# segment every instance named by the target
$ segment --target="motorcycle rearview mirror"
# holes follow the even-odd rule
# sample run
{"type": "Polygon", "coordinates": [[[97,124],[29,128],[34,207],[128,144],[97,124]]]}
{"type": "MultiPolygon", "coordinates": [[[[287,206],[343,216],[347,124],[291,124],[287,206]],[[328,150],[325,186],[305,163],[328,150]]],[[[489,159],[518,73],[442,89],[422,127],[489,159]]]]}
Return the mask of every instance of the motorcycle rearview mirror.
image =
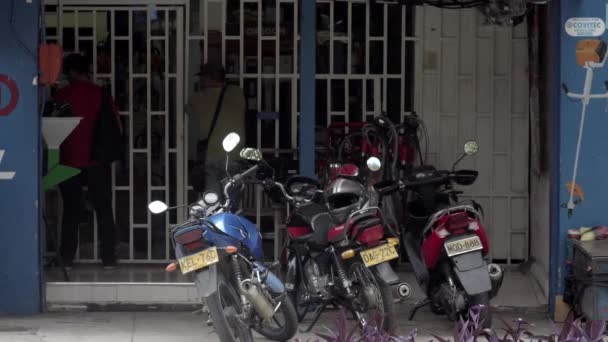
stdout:
{"type": "Polygon", "coordinates": [[[148,206],[149,211],[154,214],[159,214],[165,212],[168,208],[168,207],[164,202],[160,201],[152,201],[148,206]]]}
{"type": "Polygon", "coordinates": [[[255,161],[257,162],[262,160],[263,158],[262,152],[259,149],[255,148],[251,148],[247,147],[242,149],[239,154],[241,158],[251,161],[255,161]]]}
{"type": "Polygon", "coordinates": [[[239,143],[240,141],[240,136],[236,133],[232,132],[227,135],[224,139],[222,143],[223,149],[228,153],[234,150],[239,143]]]}
{"type": "Polygon", "coordinates": [[[452,169],[453,170],[455,170],[455,167],[461,162],[464,157],[468,156],[472,156],[477,154],[479,150],[479,146],[476,140],[470,140],[466,142],[465,142],[463,150],[464,150],[464,152],[460,158],[453,164],[452,169]]]}
{"type": "Polygon", "coordinates": [[[377,115],[374,119],[375,124],[381,127],[385,127],[387,126],[387,122],[386,118],[382,115],[377,115]]]}
{"type": "Polygon", "coordinates": [[[469,156],[472,156],[477,154],[479,150],[479,146],[477,142],[478,141],[472,140],[468,141],[464,144],[464,153],[469,156]]]}
{"type": "Polygon", "coordinates": [[[368,168],[372,171],[375,171],[373,172],[380,170],[382,166],[381,161],[376,157],[370,157],[367,161],[366,163],[368,168]]]}

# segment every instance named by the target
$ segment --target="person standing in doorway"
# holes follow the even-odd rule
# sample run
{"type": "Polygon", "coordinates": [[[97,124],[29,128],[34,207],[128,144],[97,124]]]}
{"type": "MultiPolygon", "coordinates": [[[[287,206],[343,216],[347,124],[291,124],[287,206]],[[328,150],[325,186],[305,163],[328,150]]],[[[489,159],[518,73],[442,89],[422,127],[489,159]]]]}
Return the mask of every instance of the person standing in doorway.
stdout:
{"type": "MultiPolygon", "coordinates": [[[[245,138],[245,98],[240,86],[227,84],[225,72],[221,64],[214,62],[204,64],[199,73],[201,89],[192,95],[186,107],[186,111],[189,115],[190,134],[197,138],[196,144],[190,144],[190,150],[197,151],[193,157],[202,167],[196,167],[193,171],[193,188],[199,194],[207,190],[211,190],[223,195],[223,188],[221,182],[226,176],[226,159],[222,144],[223,139],[228,133],[235,132],[241,137],[242,142],[245,138]]],[[[229,171],[232,173],[237,172],[232,164],[229,171]]]]}
{"type": "MultiPolygon", "coordinates": [[[[88,186],[88,194],[94,208],[102,241],[102,260],[104,268],[109,269],[115,268],[116,264],[115,253],[115,229],[112,204],[112,198],[111,163],[101,163],[94,160],[93,155],[94,134],[101,110],[104,90],[89,80],[89,63],[86,57],[79,54],[71,54],[64,59],[63,68],[69,84],[56,92],[55,101],[67,103],[71,106],[73,115],[82,119],[78,125],[60,146],[60,152],[61,164],[81,169],[81,174],[60,184],[60,188],[63,202],[63,213],[60,252],[64,263],[68,268],[72,266],[78,244],[78,228],[84,209],[83,186],[88,186]]],[[[119,115],[113,102],[110,97],[112,111],[117,118],[119,115]]]]}

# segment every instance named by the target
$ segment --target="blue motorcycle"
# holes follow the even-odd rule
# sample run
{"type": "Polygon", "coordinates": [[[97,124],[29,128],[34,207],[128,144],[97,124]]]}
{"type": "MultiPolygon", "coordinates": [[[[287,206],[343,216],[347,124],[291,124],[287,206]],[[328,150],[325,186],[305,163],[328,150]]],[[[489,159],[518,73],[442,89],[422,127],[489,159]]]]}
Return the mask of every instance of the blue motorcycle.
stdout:
{"type": "MultiPolygon", "coordinates": [[[[182,274],[193,274],[198,294],[206,303],[214,329],[222,342],[243,341],[253,341],[252,329],[271,340],[278,341],[286,341],[295,335],[297,328],[297,314],[293,303],[287,294],[283,283],[270,269],[264,266],[261,234],[255,224],[233,213],[235,206],[230,195],[242,189],[244,179],[267,165],[262,159],[262,154],[258,149],[246,148],[240,151],[240,156],[253,165],[240,174],[229,176],[224,188],[224,202],[220,198],[220,194],[212,191],[206,191],[198,202],[190,206],[189,218],[187,222],[171,228],[170,237],[175,250],[175,255],[178,262],[169,265],[168,269],[176,269],[178,264],[182,274]]],[[[237,134],[231,133],[224,139],[223,147],[228,154],[238,145],[240,139],[237,134]]],[[[170,209],[162,202],[156,201],[149,204],[148,208],[155,215],[170,209]]]]}

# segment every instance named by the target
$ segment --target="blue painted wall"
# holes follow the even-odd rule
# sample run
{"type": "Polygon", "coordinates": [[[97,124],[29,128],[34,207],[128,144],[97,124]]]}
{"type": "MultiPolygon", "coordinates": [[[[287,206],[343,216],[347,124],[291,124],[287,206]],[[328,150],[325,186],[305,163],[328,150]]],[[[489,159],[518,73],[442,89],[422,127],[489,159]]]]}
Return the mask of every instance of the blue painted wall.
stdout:
{"type": "MultiPolygon", "coordinates": [[[[568,229],[601,224],[608,224],[608,175],[608,141],[606,132],[608,132],[608,100],[592,100],[587,111],[578,170],[577,182],[584,191],[585,201],[577,206],[571,218],[567,216],[567,209],[559,207],[559,220],[558,229],[553,229],[552,272],[552,298],[563,293],[566,247],[565,243],[568,229]]],[[[565,24],[568,19],[574,17],[598,17],[606,21],[606,0],[578,0],[576,1],[561,1],[561,19],[560,26],[553,29],[561,34],[560,46],[561,54],[560,82],[566,84],[571,92],[582,93],[586,70],[576,63],[576,45],[578,41],[590,37],[572,37],[565,32],[565,24]]],[[[555,194],[559,194],[559,205],[566,204],[569,199],[569,192],[565,185],[572,177],[582,106],[581,102],[569,100],[562,91],[560,95],[560,152],[559,171],[559,183],[554,182],[555,194]]],[[[607,92],[603,82],[608,81],[608,67],[601,69],[595,69],[592,93],[602,93],[607,92]]],[[[608,30],[600,38],[608,43],[608,30]]]]}
{"type": "MultiPolygon", "coordinates": [[[[35,0],[29,4],[22,0],[1,0],[0,5],[0,74],[5,74],[16,81],[20,95],[18,105],[9,116],[0,116],[0,150],[7,150],[0,166],[0,171],[16,171],[14,180],[0,180],[0,249],[2,253],[0,260],[0,313],[21,314],[30,314],[39,312],[41,307],[39,228],[39,148],[40,134],[38,108],[37,87],[31,84],[37,73],[37,56],[38,34],[39,2],[35,0]],[[16,35],[20,38],[21,43],[16,39],[16,35]]],[[[8,89],[0,83],[0,108],[4,108],[9,100],[8,89]]]]}
{"type": "Polygon", "coordinates": [[[316,0],[303,0],[301,3],[300,16],[301,14],[301,42],[300,65],[301,69],[299,94],[300,92],[300,115],[299,119],[300,173],[305,176],[311,177],[315,177],[315,129],[316,107],[316,80],[315,82],[316,71],[316,0]]]}

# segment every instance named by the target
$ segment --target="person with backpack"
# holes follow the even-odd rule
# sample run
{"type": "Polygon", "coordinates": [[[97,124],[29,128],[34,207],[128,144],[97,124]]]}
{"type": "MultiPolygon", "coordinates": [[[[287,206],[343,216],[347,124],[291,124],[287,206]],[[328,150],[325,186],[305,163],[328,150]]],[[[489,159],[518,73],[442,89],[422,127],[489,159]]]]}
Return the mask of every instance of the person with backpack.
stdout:
{"type": "MultiPolygon", "coordinates": [[[[224,68],[218,62],[210,62],[202,66],[198,75],[201,79],[201,90],[193,94],[186,106],[186,111],[189,115],[190,133],[197,139],[196,146],[190,146],[190,150],[195,149],[195,165],[192,171],[192,184],[195,191],[199,194],[208,190],[216,191],[223,198],[223,187],[221,181],[226,178],[226,156],[222,146],[222,142],[225,136],[232,132],[239,134],[242,146],[245,139],[245,98],[240,86],[227,84],[224,68]]],[[[228,168],[231,174],[239,172],[238,165],[231,163],[228,168]]],[[[238,207],[238,202],[233,204],[238,207]]]]}
{"type": "Polygon", "coordinates": [[[63,202],[63,212],[60,251],[64,264],[68,267],[72,266],[78,244],[78,228],[84,209],[83,186],[88,187],[88,194],[94,208],[102,241],[102,251],[101,256],[104,268],[111,269],[116,267],[115,248],[115,228],[112,204],[112,190],[111,163],[120,158],[122,153],[122,129],[118,112],[109,91],[101,88],[89,80],[89,64],[87,59],[79,54],[71,54],[64,59],[63,68],[69,84],[56,92],[55,101],[69,104],[72,110],[72,115],[83,119],[60,146],[60,164],[81,169],[81,173],[59,185],[63,202]]]}

